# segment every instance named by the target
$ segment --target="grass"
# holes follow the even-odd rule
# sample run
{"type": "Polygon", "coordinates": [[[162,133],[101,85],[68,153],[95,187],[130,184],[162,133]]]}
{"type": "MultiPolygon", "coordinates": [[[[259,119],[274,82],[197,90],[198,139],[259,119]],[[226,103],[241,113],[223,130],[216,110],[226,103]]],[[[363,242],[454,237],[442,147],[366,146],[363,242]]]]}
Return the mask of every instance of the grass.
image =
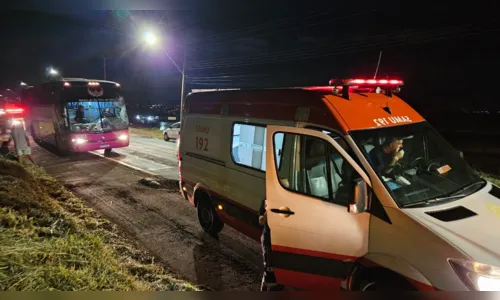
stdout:
{"type": "Polygon", "coordinates": [[[163,131],[157,128],[145,128],[133,127],[129,127],[130,133],[147,137],[151,138],[162,139],[163,139],[163,131]]]}
{"type": "Polygon", "coordinates": [[[116,227],[108,221],[99,217],[96,212],[85,206],[84,202],[67,190],[41,169],[22,166],[16,162],[0,159],[0,291],[45,291],[49,290],[76,291],[118,290],[123,291],[152,291],[167,290],[178,291],[189,290],[194,291],[199,289],[189,283],[176,279],[165,270],[150,256],[122,234],[116,227]]]}
{"type": "Polygon", "coordinates": [[[496,175],[488,174],[483,172],[477,171],[480,176],[489,181],[493,183],[498,186],[500,186],[500,176],[496,175]]]}

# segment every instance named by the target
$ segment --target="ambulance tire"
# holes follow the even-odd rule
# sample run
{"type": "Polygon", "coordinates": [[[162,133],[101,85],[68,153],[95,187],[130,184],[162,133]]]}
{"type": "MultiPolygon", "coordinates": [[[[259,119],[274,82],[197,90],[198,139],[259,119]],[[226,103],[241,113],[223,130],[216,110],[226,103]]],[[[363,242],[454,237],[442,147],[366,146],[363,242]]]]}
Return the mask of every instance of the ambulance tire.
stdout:
{"type": "Polygon", "coordinates": [[[207,195],[200,195],[201,198],[198,203],[197,207],[198,217],[200,224],[204,231],[215,237],[223,230],[224,224],[220,219],[210,199],[207,195]]]}
{"type": "Polygon", "coordinates": [[[381,276],[380,277],[367,279],[360,282],[359,289],[361,291],[415,291],[416,289],[406,280],[402,279],[398,276],[390,276],[381,276]]]}

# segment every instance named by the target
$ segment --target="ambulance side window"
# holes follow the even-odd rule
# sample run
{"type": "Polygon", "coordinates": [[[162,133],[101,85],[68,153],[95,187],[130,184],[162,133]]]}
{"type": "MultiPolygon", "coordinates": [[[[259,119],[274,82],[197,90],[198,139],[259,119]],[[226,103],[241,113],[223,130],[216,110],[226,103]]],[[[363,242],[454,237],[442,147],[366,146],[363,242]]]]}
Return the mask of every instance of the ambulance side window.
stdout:
{"type": "Polygon", "coordinates": [[[235,164],[262,171],[266,171],[266,127],[259,125],[240,123],[234,123],[232,130],[232,138],[231,155],[232,159],[235,164]]]}
{"type": "Polygon", "coordinates": [[[330,143],[322,139],[316,137],[286,133],[276,133],[273,138],[274,142],[276,167],[279,179],[281,185],[288,190],[340,205],[347,206],[350,194],[350,184],[357,173],[354,169],[330,143]]]}

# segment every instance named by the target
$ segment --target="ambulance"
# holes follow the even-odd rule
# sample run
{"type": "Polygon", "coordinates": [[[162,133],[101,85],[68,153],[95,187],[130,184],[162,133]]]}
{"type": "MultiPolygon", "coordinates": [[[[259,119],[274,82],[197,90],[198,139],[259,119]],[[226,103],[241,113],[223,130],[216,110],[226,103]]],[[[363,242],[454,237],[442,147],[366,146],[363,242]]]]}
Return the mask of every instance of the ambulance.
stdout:
{"type": "Polygon", "coordinates": [[[278,282],[295,290],[331,290],[342,289],[352,291],[393,290],[444,291],[500,291],[500,188],[478,176],[464,160],[460,152],[454,149],[423,117],[397,96],[404,83],[398,79],[333,79],[328,86],[293,88],[217,91],[191,93],[186,97],[183,112],[179,151],[180,190],[184,198],[197,208],[199,221],[203,230],[216,236],[226,224],[258,241],[262,230],[258,223],[258,209],[265,198],[272,246],[270,261],[278,282]]]}

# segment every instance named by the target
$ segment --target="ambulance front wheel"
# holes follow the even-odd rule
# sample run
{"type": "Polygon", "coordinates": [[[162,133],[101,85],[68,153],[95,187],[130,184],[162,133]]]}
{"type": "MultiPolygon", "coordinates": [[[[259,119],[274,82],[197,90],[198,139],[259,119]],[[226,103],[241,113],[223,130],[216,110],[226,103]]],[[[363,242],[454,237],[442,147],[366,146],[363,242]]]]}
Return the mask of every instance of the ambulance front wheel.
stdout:
{"type": "Polygon", "coordinates": [[[416,289],[407,281],[400,278],[396,276],[380,276],[382,277],[364,280],[360,283],[359,290],[362,291],[415,291],[416,289]]]}
{"type": "Polygon", "coordinates": [[[213,236],[217,236],[224,227],[224,223],[220,219],[213,205],[208,196],[204,196],[199,202],[197,208],[198,213],[198,217],[200,224],[205,232],[206,232],[213,236]]]}

